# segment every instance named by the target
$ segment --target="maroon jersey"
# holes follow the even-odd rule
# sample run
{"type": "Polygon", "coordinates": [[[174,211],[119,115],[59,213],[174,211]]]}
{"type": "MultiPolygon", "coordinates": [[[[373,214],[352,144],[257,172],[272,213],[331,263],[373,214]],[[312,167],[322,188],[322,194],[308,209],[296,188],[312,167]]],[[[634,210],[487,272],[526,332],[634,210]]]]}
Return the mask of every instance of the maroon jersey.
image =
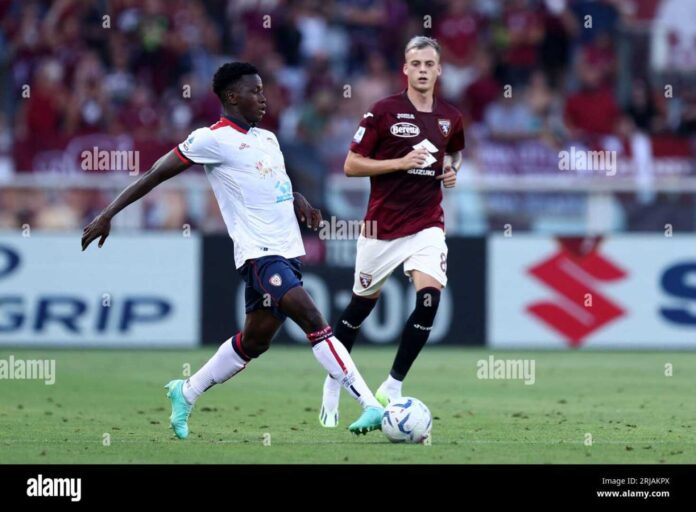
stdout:
{"type": "Polygon", "coordinates": [[[371,189],[365,221],[376,221],[376,237],[385,241],[410,235],[434,226],[444,227],[444,215],[441,205],[442,198],[441,181],[436,179],[443,171],[443,161],[445,153],[454,153],[463,149],[465,145],[461,113],[453,106],[439,99],[434,100],[432,112],[421,112],[416,109],[404,92],[379,100],[363,118],[351,144],[350,150],[365,157],[380,160],[399,158],[405,156],[418,144],[425,145],[430,152],[431,162],[418,169],[401,170],[371,177],[371,189]]]}

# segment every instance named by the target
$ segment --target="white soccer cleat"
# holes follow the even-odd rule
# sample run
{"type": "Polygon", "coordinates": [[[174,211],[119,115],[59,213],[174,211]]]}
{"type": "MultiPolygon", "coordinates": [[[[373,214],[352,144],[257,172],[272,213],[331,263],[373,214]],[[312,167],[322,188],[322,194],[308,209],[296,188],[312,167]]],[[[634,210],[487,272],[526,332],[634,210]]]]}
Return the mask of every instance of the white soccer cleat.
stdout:
{"type": "Polygon", "coordinates": [[[331,410],[327,410],[324,405],[322,405],[319,416],[319,419],[322,426],[326,428],[334,428],[338,426],[339,420],[339,413],[338,409],[331,410]]]}
{"type": "Polygon", "coordinates": [[[338,426],[339,420],[339,401],[341,388],[341,384],[336,380],[327,375],[324,383],[323,390],[322,404],[319,416],[319,420],[321,425],[326,428],[334,428],[338,426]]]}
{"type": "Polygon", "coordinates": [[[375,397],[380,404],[384,407],[388,407],[389,403],[401,396],[401,393],[392,388],[393,387],[388,386],[386,381],[380,385],[375,394],[375,397]]]}

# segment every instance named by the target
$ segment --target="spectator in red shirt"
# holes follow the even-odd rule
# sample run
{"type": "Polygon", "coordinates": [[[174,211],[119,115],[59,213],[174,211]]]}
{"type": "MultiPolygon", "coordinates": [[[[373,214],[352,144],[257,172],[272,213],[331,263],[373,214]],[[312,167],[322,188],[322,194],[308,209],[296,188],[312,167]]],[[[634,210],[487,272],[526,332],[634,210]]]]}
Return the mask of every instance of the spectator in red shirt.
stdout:
{"type": "Polygon", "coordinates": [[[440,86],[442,95],[446,98],[454,100],[460,97],[461,93],[475,78],[474,60],[478,33],[482,23],[471,7],[471,0],[455,0],[448,3],[447,10],[440,22],[435,27],[435,35],[441,47],[442,57],[442,73],[440,77],[440,86]]]}
{"type": "Polygon", "coordinates": [[[608,85],[614,82],[616,71],[616,58],[611,35],[607,32],[602,32],[595,37],[592,42],[585,46],[582,50],[580,58],[591,67],[595,68],[600,72],[602,84],[608,85]]]}
{"type": "Polygon", "coordinates": [[[466,89],[462,99],[463,109],[470,122],[479,123],[483,121],[486,107],[500,97],[501,91],[501,86],[493,75],[493,62],[490,53],[486,51],[479,51],[476,57],[476,68],[478,75],[477,79],[466,89]]]}
{"type": "Polygon", "coordinates": [[[578,67],[578,72],[581,84],[581,89],[567,98],[564,110],[564,119],[568,130],[572,138],[581,138],[596,135],[607,135],[613,133],[617,120],[618,122],[620,112],[611,88],[602,84],[602,71],[581,60],[578,67]]]}
{"type": "Polygon", "coordinates": [[[17,171],[31,170],[33,156],[42,150],[59,148],[64,140],[64,132],[65,118],[68,95],[62,84],[63,76],[63,66],[55,59],[45,59],[38,67],[30,86],[30,94],[28,98],[20,103],[16,121],[16,136],[15,155],[17,171]]]}

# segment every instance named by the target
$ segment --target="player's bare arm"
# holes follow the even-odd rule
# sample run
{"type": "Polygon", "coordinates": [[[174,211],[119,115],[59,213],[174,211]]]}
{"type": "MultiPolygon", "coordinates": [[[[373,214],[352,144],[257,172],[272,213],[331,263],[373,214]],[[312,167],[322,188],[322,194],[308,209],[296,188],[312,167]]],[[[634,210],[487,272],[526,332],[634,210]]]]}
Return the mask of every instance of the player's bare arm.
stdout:
{"type": "Polygon", "coordinates": [[[347,177],[366,177],[379,175],[404,170],[423,167],[429,154],[427,150],[423,148],[419,148],[413,150],[403,157],[394,159],[378,160],[365,157],[352,151],[349,152],[344,165],[344,171],[347,177]]]}
{"type": "Polygon", "coordinates": [[[111,226],[111,220],[115,215],[126,207],[144,196],[161,183],[179,174],[188,168],[192,164],[183,162],[176,154],[174,149],[163,156],[145,173],[141,177],[126,188],[89,224],[84,228],[81,242],[83,252],[95,239],[100,238],[98,246],[102,247],[109,234],[111,226]]]}

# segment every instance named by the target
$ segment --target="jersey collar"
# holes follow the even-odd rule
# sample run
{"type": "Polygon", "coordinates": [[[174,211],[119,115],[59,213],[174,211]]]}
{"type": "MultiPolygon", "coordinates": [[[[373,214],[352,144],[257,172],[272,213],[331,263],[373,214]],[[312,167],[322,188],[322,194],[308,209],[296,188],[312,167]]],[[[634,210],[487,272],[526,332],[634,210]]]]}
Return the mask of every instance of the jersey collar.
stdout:
{"type": "Polygon", "coordinates": [[[418,111],[414,104],[411,101],[407,94],[407,89],[402,90],[402,96],[405,101],[409,104],[414,111],[423,114],[430,114],[435,113],[436,109],[438,105],[437,98],[435,94],[433,94],[433,101],[432,108],[431,112],[426,112],[418,111]]]}
{"type": "Polygon", "coordinates": [[[225,124],[230,126],[240,132],[246,134],[253,126],[241,119],[223,114],[221,118],[221,122],[225,124]]]}

